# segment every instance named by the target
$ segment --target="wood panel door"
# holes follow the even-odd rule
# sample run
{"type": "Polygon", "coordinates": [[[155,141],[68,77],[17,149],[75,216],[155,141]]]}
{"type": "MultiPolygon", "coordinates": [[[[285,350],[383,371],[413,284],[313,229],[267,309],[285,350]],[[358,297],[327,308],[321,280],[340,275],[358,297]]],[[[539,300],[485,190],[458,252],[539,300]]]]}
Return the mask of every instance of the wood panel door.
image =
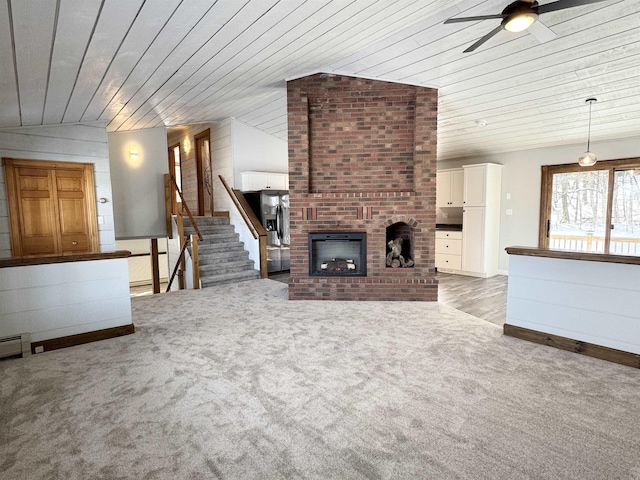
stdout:
{"type": "Polygon", "coordinates": [[[212,173],[211,166],[210,143],[210,128],[194,136],[197,174],[198,194],[198,215],[202,216],[208,214],[212,214],[214,210],[213,201],[212,173]]]}
{"type": "Polygon", "coordinates": [[[5,173],[11,230],[12,254],[16,257],[79,254],[99,251],[93,170],[93,164],[7,159],[3,159],[5,173]]]}

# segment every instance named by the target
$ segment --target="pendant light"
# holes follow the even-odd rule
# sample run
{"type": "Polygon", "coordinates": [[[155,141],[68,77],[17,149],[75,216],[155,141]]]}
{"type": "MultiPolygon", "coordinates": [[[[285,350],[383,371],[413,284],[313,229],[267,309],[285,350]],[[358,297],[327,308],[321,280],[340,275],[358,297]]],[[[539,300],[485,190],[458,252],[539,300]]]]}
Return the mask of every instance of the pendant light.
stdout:
{"type": "Polygon", "coordinates": [[[590,151],[590,139],[591,117],[591,112],[592,104],[598,100],[595,98],[590,98],[585,101],[589,104],[589,121],[588,134],[587,151],[580,156],[578,160],[578,164],[584,167],[593,166],[597,162],[597,158],[596,154],[590,151]]]}

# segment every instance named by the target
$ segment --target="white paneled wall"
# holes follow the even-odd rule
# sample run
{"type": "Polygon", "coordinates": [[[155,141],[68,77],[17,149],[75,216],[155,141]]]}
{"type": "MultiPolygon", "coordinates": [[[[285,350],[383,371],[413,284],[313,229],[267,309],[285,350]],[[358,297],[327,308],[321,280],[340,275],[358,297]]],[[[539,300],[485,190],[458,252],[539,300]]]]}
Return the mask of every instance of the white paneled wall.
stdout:
{"type": "Polygon", "coordinates": [[[0,268],[0,337],[8,336],[24,333],[31,333],[31,341],[34,342],[132,324],[129,290],[127,258],[0,268]]]}
{"type": "MultiPolygon", "coordinates": [[[[0,129],[0,157],[41,160],[51,160],[94,164],[95,181],[97,205],[97,215],[104,221],[98,225],[100,252],[116,251],[115,241],[110,172],[106,129],[103,123],[86,124],[11,128],[0,129]],[[99,198],[107,198],[107,203],[100,203],[99,198]]],[[[11,257],[9,226],[4,171],[0,166],[0,258],[11,257]]]]}
{"type": "Polygon", "coordinates": [[[515,255],[511,254],[507,304],[507,324],[634,353],[640,355],[640,311],[637,306],[640,295],[640,265],[612,263],[515,255]]]}

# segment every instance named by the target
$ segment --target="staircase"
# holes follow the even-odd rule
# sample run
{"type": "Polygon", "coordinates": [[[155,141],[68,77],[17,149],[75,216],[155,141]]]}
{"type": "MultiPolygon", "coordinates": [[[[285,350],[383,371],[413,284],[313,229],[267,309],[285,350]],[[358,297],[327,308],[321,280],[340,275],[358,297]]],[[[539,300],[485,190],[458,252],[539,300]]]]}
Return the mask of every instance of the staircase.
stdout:
{"type": "MultiPolygon", "coordinates": [[[[196,216],[195,220],[203,238],[198,244],[199,271],[202,288],[260,278],[260,272],[254,268],[254,261],[249,259],[249,252],[244,249],[244,243],[239,240],[239,236],[235,231],[234,226],[230,224],[229,217],[225,216],[216,216],[210,217],[196,216]]],[[[184,217],[184,232],[186,236],[196,233],[188,217],[184,217]]],[[[191,247],[188,248],[191,254],[191,247]]]]}

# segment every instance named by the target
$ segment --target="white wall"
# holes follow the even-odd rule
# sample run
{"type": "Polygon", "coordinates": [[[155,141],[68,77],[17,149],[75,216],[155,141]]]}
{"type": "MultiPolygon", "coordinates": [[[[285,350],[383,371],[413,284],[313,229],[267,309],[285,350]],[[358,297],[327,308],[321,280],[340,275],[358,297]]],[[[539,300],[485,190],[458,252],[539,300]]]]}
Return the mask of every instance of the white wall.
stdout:
{"type": "Polygon", "coordinates": [[[241,173],[247,171],[264,171],[278,173],[288,173],[288,142],[234,119],[230,120],[234,176],[233,188],[241,189],[241,173]]]}
{"type": "MultiPolygon", "coordinates": [[[[111,178],[108,151],[106,126],[102,123],[89,123],[86,124],[6,128],[0,129],[0,157],[40,160],[53,160],[94,164],[96,199],[107,198],[107,203],[97,203],[97,214],[105,222],[98,225],[100,252],[116,251],[115,241],[111,178]]],[[[11,257],[9,226],[4,171],[0,165],[0,258],[11,257]]]]}
{"type": "Polygon", "coordinates": [[[109,156],[113,193],[113,204],[115,223],[115,236],[119,239],[167,237],[166,231],[164,191],[164,174],[168,173],[168,152],[166,128],[157,128],[114,133],[108,133],[109,149],[109,156]],[[137,150],[139,158],[135,160],[130,158],[131,149],[137,150]]]}
{"type": "Polygon", "coordinates": [[[112,259],[0,268],[0,337],[16,335],[22,333],[30,333],[32,342],[45,340],[131,324],[132,320],[127,265],[127,258],[112,259]]]}
{"type": "MultiPolygon", "coordinates": [[[[458,167],[462,165],[486,162],[491,162],[504,165],[502,176],[502,186],[499,271],[507,274],[509,267],[509,258],[504,249],[510,246],[521,246],[538,247],[538,227],[539,221],[541,170],[542,165],[564,164],[576,162],[580,154],[584,153],[585,144],[572,145],[505,153],[480,155],[476,157],[438,163],[438,169],[458,167]],[[505,216],[506,209],[513,209],[513,215],[505,216]],[[510,200],[505,198],[510,193],[510,200]]],[[[592,142],[591,148],[598,156],[599,160],[607,160],[640,157],[640,137],[607,141],[592,142]]]]}

